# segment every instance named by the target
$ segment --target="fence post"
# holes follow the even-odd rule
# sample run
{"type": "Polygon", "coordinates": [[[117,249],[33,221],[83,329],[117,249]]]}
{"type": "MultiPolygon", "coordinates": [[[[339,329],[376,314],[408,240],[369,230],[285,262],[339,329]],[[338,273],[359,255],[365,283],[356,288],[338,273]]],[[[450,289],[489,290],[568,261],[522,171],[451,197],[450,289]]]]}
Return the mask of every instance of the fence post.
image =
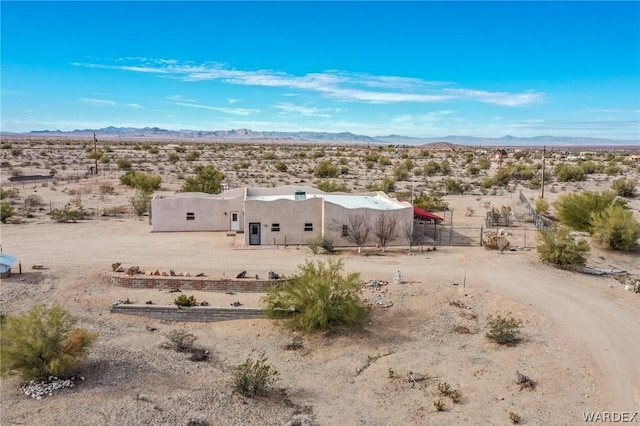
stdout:
{"type": "Polygon", "coordinates": [[[483,226],[481,226],[480,231],[480,246],[483,246],[483,226]]]}
{"type": "Polygon", "coordinates": [[[527,231],[528,230],[524,229],[524,241],[523,248],[526,248],[527,247],[526,242],[527,231]]]}

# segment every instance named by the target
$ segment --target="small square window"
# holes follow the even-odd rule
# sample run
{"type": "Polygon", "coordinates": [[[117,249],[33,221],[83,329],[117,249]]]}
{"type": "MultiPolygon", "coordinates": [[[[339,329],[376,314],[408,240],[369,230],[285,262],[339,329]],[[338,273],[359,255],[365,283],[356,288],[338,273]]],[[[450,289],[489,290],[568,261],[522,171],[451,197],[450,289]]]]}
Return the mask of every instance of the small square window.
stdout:
{"type": "Polygon", "coordinates": [[[194,220],[195,220],[195,213],[191,212],[187,212],[186,215],[186,219],[187,221],[194,220]]]}
{"type": "Polygon", "coordinates": [[[304,226],[304,231],[313,231],[313,223],[305,223],[304,226]]]}
{"type": "Polygon", "coordinates": [[[275,223],[271,224],[271,231],[274,232],[279,232],[280,230],[280,224],[278,223],[275,223]]]}
{"type": "Polygon", "coordinates": [[[342,235],[343,237],[348,236],[348,225],[342,225],[342,235]]]}

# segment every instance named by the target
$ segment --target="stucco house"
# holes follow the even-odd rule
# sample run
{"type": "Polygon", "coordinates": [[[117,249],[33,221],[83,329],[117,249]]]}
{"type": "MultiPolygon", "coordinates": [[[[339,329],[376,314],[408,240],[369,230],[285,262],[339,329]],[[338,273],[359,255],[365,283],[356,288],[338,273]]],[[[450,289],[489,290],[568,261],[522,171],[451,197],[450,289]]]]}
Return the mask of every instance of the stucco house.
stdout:
{"type": "MultiPolygon", "coordinates": [[[[372,224],[382,215],[392,218],[401,227],[414,222],[414,208],[410,203],[396,200],[381,192],[353,194],[341,193],[327,193],[315,188],[288,185],[274,188],[237,188],[215,195],[199,193],[181,193],[173,195],[155,195],[151,202],[150,221],[154,232],[191,231],[232,231],[243,233],[246,245],[267,245],[306,244],[309,239],[318,236],[331,238],[336,246],[353,246],[345,237],[349,232],[350,218],[363,217],[372,224]]],[[[407,238],[401,231],[398,238],[391,245],[407,245],[407,238]]]]}

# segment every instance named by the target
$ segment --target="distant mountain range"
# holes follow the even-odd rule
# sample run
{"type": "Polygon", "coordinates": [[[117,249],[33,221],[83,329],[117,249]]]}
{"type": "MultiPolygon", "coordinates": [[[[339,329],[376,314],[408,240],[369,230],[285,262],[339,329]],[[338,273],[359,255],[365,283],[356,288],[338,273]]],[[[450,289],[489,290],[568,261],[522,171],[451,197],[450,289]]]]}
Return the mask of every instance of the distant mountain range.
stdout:
{"type": "Polygon", "coordinates": [[[291,142],[301,141],[316,142],[338,142],[413,145],[420,145],[440,142],[477,147],[482,146],[537,146],[541,145],[564,146],[599,146],[640,145],[640,140],[620,140],[600,138],[551,136],[519,137],[507,135],[500,138],[486,138],[467,136],[452,135],[441,137],[426,137],[422,138],[397,135],[377,136],[373,137],[345,132],[338,133],[305,131],[293,132],[265,131],[254,131],[247,129],[219,130],[212,131],[190,130],[170,130],[153,127],[138,128],[109,126],[101,129],[90,129],[67,131],[53,131],[47,130],[22,133],[2,133],[7,134],[34,136],[92,137],[94,132],[98,138],[149,139],[203,141],[240,141],[245,140],[291,142]]]}

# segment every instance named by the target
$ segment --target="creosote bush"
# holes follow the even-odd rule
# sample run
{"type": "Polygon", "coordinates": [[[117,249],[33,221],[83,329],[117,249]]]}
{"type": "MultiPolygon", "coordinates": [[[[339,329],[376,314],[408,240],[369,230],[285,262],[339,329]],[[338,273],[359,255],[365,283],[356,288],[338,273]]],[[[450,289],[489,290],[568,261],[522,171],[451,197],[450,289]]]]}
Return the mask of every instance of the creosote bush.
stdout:
{"type": "Polygon", "coordinates": [[[166,334],[168,346],[175,350],[179,352],[191,352],[194,348],[194,343],[198,338],[194,335],[180,329],[175,329],[166,334]]]}
{"type": "Polygon", "coordinates": [[[181,294],[174,299],[174,304],[179,307],[189,307],[196,306],[197,302],[195,296],[191,295],[192,296],[187,296],[183,294],[181,294]]]}
{"type": "Polygon", "coordinates": [[[512,317],[507,318],[499,315],[495,318],[489,316],[487,319],[489,330],[486,334],[486,337],[495,342],[501,345],[514,346],[520,341],[520,329],[522,326],[522,321],[516,319],[512,317]]]}
{"type": "Polygon", "coordinates": [[[308,240],[307,244],[311,250],[314,254],[318,254],[321,249],[326,253],[330,253],[334,251],[334,247],[333,242],[330,238],[324,237],[319,235],[308,240]]]}
{"type": "Polygon", "coordinates": [[[593,212],[591,215],[591,233],[594,241],[602,246],[613,250],[630,251],[636,247],[637,241],[640,236],[640,225],[634,216],[632,211],[618,205],[613,205],[600,212],[593,212]]]}
{"type": "Polygon", "coordinates": [[[40,379],[45,379],[50,375],[62,377],[67,377],[77,365],[81,359],[87,355],[90,348],[97,338],[97,334],[89,332],[85,329],[75,327],[77,320],[61,306],[57,305],[50,307],[43,305],[35,305],[31,309],[15,316],[6,316],[0,324],[0,356],[2,360],[0,370],[3,375],[18,374],[25,380],[40,379]]]}
{"type": "Polygon", "coordinates": [[[256,360],[249,358],[244,362],[236,367],[234,374],[234,382],[235,390],[246,397],[254,397],[264,394],[270,385],[279,379],[279,372],[268,363],[264,353],[256,360]]]}

